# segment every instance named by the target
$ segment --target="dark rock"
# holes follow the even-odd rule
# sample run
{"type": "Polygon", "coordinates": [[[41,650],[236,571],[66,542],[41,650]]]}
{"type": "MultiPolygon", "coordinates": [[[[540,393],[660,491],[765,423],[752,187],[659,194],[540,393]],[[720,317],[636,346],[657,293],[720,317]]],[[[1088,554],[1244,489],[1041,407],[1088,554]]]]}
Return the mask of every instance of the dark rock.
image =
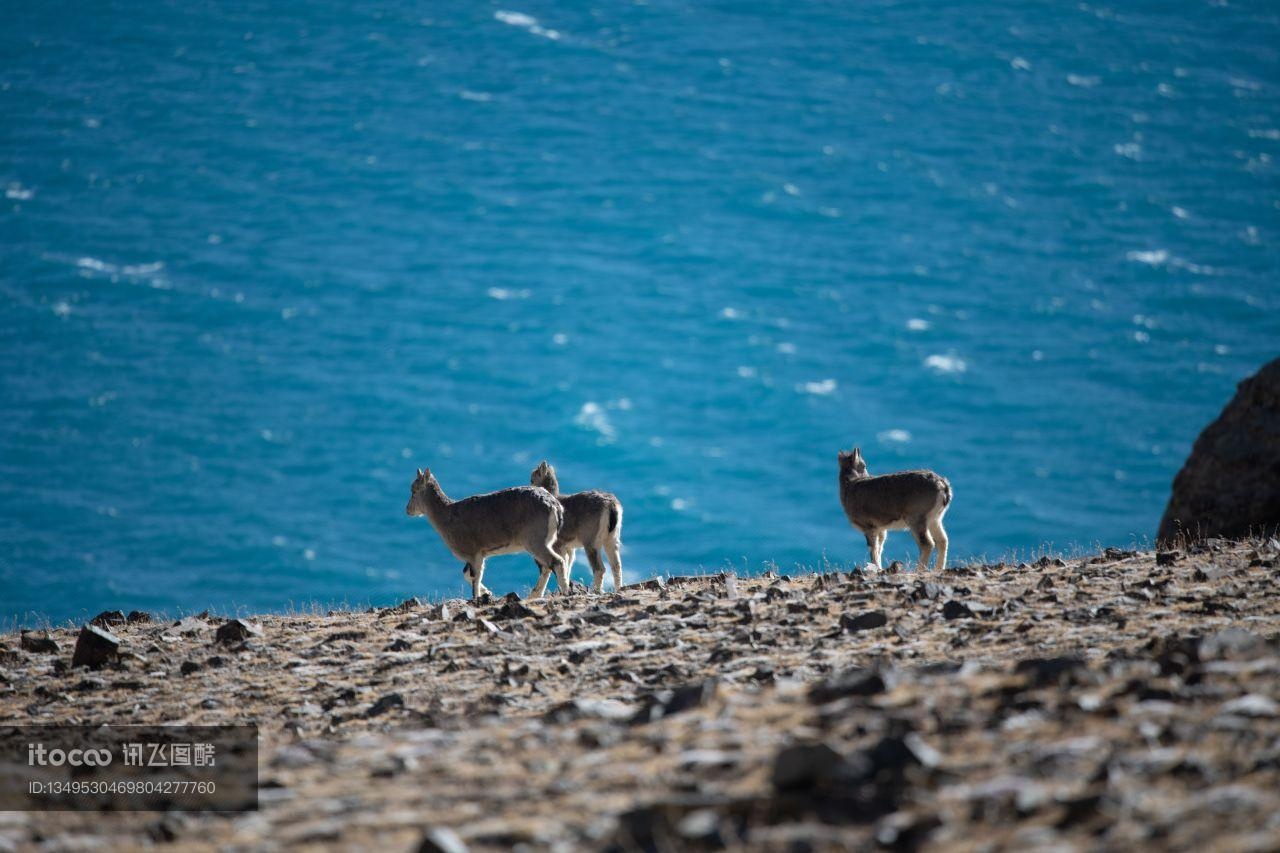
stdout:
{"type": "Polygon", "coordinates": [[[630,721],[634,724],[649,723],[665,717],[674,715],[709,703],[718,693],[718,679],[710,678],[674,689],[662,690],[642,698],[642,706],[630,721]]]}
{"type": "Polygon", "coordinates": [[[384,651],[397,652],[407,651],[412,648],[412,643],[402,638],[397,638],[396,640],[384,647],[384,651]]]}
{"type": "Polygon", "coordinates": [[[116,625],[123,624],[127,621],[125,614],[119,610],[102,611],[90,621],[90,625],[95,625],[101,627],[110,627],[116,625]]]}
{"type": "Polygon", "coordinates": [[[118,657],[120,639],[106,629],[91,624],[83,626],[78,637],[72,660],[72,666],[87,666],[91,668],[97,668],[118,657]]]}
{"type": "Polygon", "coordinates": [[[809,700],[817,704],[821,704],[852,696],[865,697],[885,692],[886,686],[881,674],[873,670],[852,669],[832,678],[814,685],[809,692],[809,700]]]}
{"type": "Polygon", "coordinates": [[[180,667],[180,673],[183,675],[187,675],[200,670],[201,668],[200,664],[193,660],[187,660],[182,663],[180,667]]]}
{"type": "Polygon", "coordinates": [[[404,707],[404,700],[400,693],[390,693],[379,698],[363,715],[367,718],[371,718],[379,716],[396,707],[404,707]]]}
{"type": "Polygon", "coordinates": [[[1077,670],[1086,668],[1084,660],[1075,656],[1062,656],[1050,658],[1038,658],[1022,660],[1015,666],[1015,672],[1029,675],[1036,686],[1044,686],[1061,683],[1063,677],[1077,670]]]}
{"type": "Polygon", "coordinates": [[[940,763],[941,755],[913,732],[902,736],[888,736],[881,739],[867,753],[875,773],[886,771],[893,773],[900,773],[911,767],[934,768],[940,763]]]}
{"type": "Polygon", "coordinates": [[[596,607],[584,611],[581,617],[585,622],[595,625],[609,625],[615,622],[618,617],[614,614],[605,609],[596,607]]]}
{"type": "Polygon", "coordinates": [[[58,644],[51,638],[47,632],[38,635],[33,632],[23,631],[20,637],[20,647],[25,651],[33,653],[56,653],[60,650],[58,644]]]}
{"type": "Polygon", "coordinates": [[[218,627],[215,636],[215,643],[228,644],[243,642],[253,637],[262,637],[262,629],[250,621],[237,618],[228,621],[218,627]]]}
{"type": "Polygon", "coordinates": [[[870,629],[884,627],[888,622],[886,614],[882,611],[874,610],[857,615],[843,614],[840,621],[841,630],[846,633],[854,633],[870,629]]]}
{"type": "Polygon", "coordinates": [[[775,757],[771,777],[771,781],[775,789],[782,792],[797,792],[810,791],[816,788],[834,788],[864,779],[870,775],[873,769],[870,760],[862,753],[856,753],[851,760],[825,743],[791,745],[780,750],[775,757]]]}
{"type": "Polygon", "coordinates": [[[1167,566],[1175,564],[1180,558],[1181,554],[1177,551],[1158,551],[1156,554],[1156,562],[1158,566],[1167,566]]]}
{"type": "Polygon", "coordinates": [[[945,619],[950,620],[961,618],[974,618],[974,611],[964,603],[954,600],[949,600],[945,602],[942,610],[942,614],[945,619]]]}
{"type": "Polygon", "coordinates": [[[131,624],[136,623],[150,623],[152,620],[150,613],[138,610],[131,610],[126,618],[126,621],[131,624]]]}
{"type": "Polygon", "coordinates": [[[417,853],[467,853],[468,847],[452,829],[442,827],[427,829],[417,848],[417,853]]]}
{"type": "Polygon", "coordinates": [[[951,594],[951,588],[930,582],[917,582],[911,592],[909,597],[914,601],[935,600],[945,595],[951,594]]]}
{"type": "Polygon", "coordinates": [[[1237,392],[1221,413],[1197,438],[1188,459],[1174,479],[1171,497],[1157,532],[1157,542],[1193,541],[1211,537],[1238,539],[1253,535],[1268,536],[1280,528],[1280,357],[1237,385],[1237,392]]]}

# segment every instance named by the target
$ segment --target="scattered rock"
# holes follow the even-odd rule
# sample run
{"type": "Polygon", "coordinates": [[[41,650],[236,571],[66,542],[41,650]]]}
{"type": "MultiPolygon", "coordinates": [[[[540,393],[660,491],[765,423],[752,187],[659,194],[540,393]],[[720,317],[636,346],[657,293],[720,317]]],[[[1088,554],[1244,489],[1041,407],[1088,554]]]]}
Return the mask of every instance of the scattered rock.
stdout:
{"type": "Polygon", "coordinates": [[[180,666],[180,673],[183,675],[188,675],[201,669],[200,664],[193,660],[185,660],[180,666]]]}
{"type": "Polygon", "coordinates": [[[367,718],[371,718],[379,716],[394,708],[400,707],[404,707],[404,700],[400,693],[389,693],[378,699],[363,715],[367,718]]]}
{"type": "Polygon", "coordinates": [[[117,658],[121,640],[108,630],[91,624],[83,626],[77,640],[72,660],[72,667],[84,666],[97,668],[117,658]]]}
{"type": "Polygon", "coordinates": [[[110,610],[101,612],[90,621],[90,624],[101,627],[110,627],[126,623],[126,616],[121,610],[110,610]]]}
{"type": "Polygon", "coordinates": [[[833,678],[815,684],[809,691],[810,702],[821,704],[852,696],[865,697],[879,694],[885,691],[886,685],[881,675],[874,670],[860,669],[851,669],[833,678]]]}
{"type": "Polygon", "coordinates": [[[35,632],[23,631],[20,637],[20,647],[25,651],[40,654],[56,653],[60,650],[58,644],[49,635],[47,631],[37,635],[35,632]]]}
{"type": "Polygon", "coordinates": [[[231,644],[243,642],[252,638],[262,636],[262,629],[255,624],[246,620],[237,618],[229,620],[217,628],[214,641],[221,644],[231,644]]]}
{"type": "Polygon", "coordinates": [[[942,611],[943,617],[948,620],[953,620],[961,618],[974,618],[974,611],[964,603],[952,599],[945,602],[942,611]]]}
{"type": "Polygon", "coordinates": [[[775,757],[771,775],[771,781],[775,789],[785,792],[809,791],[815,788],[835,787],[856,782],[866,778],[872,771],[871,762],[861,753],[855,754],[855,760],[851,761],[827,743],[793,744],[780,750],[775,757]]]}
{"type": "Polygon", "coordinates": [[[709,678],[702,681],[672,689],[659,691],[643,698],[641,708],[632,719],[633,724],[649,723],[659,719],[681,713],[706,704],[714,698],[718,689],[718,678],[709,678]]]}
{"type": "Polygon", "coordinates": [[[452,829],[442,827],[427,829],[418,846],[417,853],[467,853],[468,847],[452,829]]]}
{"type": "Polygon", "coordinates": [[[1064,677],[1071,673],[1085,668],[1085,663],[1083,659],[1075,656],[1062,656],[1050,658],[1035,658],[1022,660],[1015,666],[1015,672],[1030,675],[1034,684],[1038,686],[1061,683],[1064,677]]]}
{"type": "Polygon", "coordinates": [[[504,598],[501,606],[494,611],[493,618],[500,620],[507,620],[531,618],[538,615],[535,611],[523,603],[519,596],[509,595],[504,598]]]}
{"type": "Polygon", "coordinates": [[[840,624],[841,630],[845,633],[855,633],[865,630],[883,627],[888,621],[886,614],[879,610],[873,610],[854,616],[845,613],[841,617],[840,624]]]}
{"type": "Polygon", "coordinates": [[[142,623],[150,623],[152,620],[151,614],[147,612],[138,610],[131,610],[126,617],[126,621],[131,624],[142,623]]]}

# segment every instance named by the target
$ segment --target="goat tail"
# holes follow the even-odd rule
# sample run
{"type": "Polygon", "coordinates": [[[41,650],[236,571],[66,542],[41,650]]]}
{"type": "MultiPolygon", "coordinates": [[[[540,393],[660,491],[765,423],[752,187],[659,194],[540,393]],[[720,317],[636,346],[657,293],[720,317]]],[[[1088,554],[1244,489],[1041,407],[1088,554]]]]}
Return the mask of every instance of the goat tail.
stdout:
{"type": "Polygon", "coordinates": [[[953,496],[951,484],[945,477],[941,478],[942,492],[942,507],[945,507],[949,506],[953,496]]]}
{"type": "Polygon", "coordinates": [[[620,503],[614,499],[609,506],[608,532],[612,533],[616,531],[620,522],[622,509],[620,503]]]}

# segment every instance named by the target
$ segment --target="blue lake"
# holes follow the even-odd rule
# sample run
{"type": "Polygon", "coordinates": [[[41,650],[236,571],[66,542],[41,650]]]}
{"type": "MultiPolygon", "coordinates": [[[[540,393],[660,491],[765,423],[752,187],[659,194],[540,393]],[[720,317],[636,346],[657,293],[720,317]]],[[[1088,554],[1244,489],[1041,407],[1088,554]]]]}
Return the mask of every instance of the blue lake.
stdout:
{"type": "MultiPolygon", "coordinates": [[[[0,53],[0,621],[32,624],[113,609],[282,609],[463,593],[460,568],[424,520],[403,514],[415,467],[430,467],[453,497],[524,483],[540,458],[556,463],[565,489],[608,488],[624,501],[627,574],[861,562],[867,553],[837,503],[836,451],[859,444],[874,472],[931,466],[951,479],[956,497],[947,521],[955,559],[1148,542],[1189,446],[1243,378],[1280,351],[1280,12],[1272,2],[1147,2],[1109,6],[996,2],[492,4],[485,3],[314,2],[9,4],[0,53]]],[[[527,589],[536,572],[526,556],[492,560],[486,582],[498,592],[527,589]]],[[[894,534],[885,556],[911,559],[911,537],[894,534]]]]}

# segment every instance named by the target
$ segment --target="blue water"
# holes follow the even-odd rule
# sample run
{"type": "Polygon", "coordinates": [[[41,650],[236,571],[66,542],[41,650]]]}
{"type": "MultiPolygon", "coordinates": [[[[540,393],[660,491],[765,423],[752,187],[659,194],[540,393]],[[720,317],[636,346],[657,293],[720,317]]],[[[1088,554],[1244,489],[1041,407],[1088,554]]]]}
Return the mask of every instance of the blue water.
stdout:
{"type": "MultiPolygon", "coordinates": [[[[0,619],[31,623],[114,607],[287,609],[315,602],[379,603],[464,591],[459,567],[424,520],[403,515],[414,467],[430,466],[453,497],[522,483],[543,456],[556,463],[566,488],[609,488],[624,500],[627,574],[866,559],[836,500],[836,450],[860,444],[874,472],[929,465],[951,478],[956,496],[948,521],[955,558],[1149,540],[1189,445],[1243,378],[1280,351],[1280,13],[1274,2],[1145,2],[1107,6],[1013,2],[560,4],[547,2],[9,2],[0,36],[0,619]]],[[[527,589],[535,570],[524,556],[490,561],[489,586],[527,589]]],[[[911,558],[910,537],[894,534],[885,556],[911,558]]]]}

